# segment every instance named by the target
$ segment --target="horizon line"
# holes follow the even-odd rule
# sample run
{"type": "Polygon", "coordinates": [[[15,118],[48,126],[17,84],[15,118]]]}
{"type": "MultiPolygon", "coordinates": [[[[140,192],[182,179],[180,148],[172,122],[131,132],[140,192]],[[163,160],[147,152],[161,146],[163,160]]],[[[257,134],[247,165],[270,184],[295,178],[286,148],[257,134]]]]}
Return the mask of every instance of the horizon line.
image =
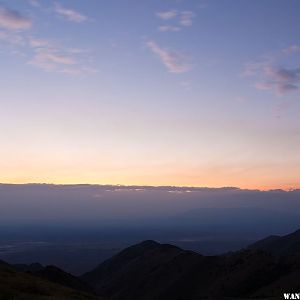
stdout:
{"type": "Polygon", "coordinates": [[[0,185],[41,185],[64,186],[104,186],[130,188],[134,187],[147,188],[167,188],[188,189],[206,189],[233,190],[256,191],[265,192],[272,191],[276,191],[291,192],[295,191],[300,190],[300,187],[294,187],[283,189],[285,188],[271,188],[267,189],[255,188],[245,188],[234,186],[222,186],[218,187],[216,186],[212,187],[206,186],[193,186],[181,185],[183,186],[177,185],[145,185],[131,184],[127,185],[125,184],[113,184],[105,183],[107,184],[95,183],[61,183],[39,182],[26,182],[18,183],[10,182],[6,183],[4,182],[0,182],[0,185]]]}

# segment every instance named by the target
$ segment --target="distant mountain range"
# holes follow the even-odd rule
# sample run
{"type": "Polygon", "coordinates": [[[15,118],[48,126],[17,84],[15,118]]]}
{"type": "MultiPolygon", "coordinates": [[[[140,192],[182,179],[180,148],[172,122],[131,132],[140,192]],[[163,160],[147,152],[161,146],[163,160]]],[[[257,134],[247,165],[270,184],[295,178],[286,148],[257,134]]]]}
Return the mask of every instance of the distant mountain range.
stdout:
{"type": "Polygon", "coordinates": [[[286,236],[272,236],[250,245],[247,249],[218,256],[205,256],[167,244],[161,244],[151,240],[145,241],[127,248],[104,262],[94,269],[78,278],[54,266],[43,267],[39,264],[12,266],[0,260],[0,300],[27,300],[31,299],[44,300],[94,299],[125,300],[170,300],[227,299],[283,299],[283,292],[300,292],[300,230],[286,236]]]}
{"type": "Polygon", "coordinates": [[[300,230],[298,230],[292,233],[281,237],[281,236],[272,235],[249,246],[250,249],[259,249],[272,254],[275,255],[300,255],[300,230]]]}

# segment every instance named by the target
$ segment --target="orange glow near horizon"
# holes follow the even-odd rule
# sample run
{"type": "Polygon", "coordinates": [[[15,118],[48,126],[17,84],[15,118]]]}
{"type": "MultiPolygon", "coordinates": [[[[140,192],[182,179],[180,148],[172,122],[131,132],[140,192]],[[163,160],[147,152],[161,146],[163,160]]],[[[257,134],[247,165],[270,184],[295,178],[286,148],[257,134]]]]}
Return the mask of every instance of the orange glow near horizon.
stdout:
{"type": "Polygon", "coordinates": [[[72,176],[72,175],[63,177],[57,176],[45,176],[41,175],[37,176],[12,176],[9,178],[0,177],[0,182],[6,184],[52,184],[65,185],[74,184],[109,185],[136,186],[166,186],[189,187],[206,187],[211,188],[234,187],[243,189],[260,190],[264,191],[276,189],[281,189],[287,191],[300,188],[300,183],[295,181],[284,181],[280,182],[280,179],[274,179],[269,181],[265,178],[261,180],[250,178],[234,176],[227,178],[215,176],[201,176],[197,177],[187,176],[177,176],[173,174],[145,175],[117,176],[86,176],[82,175],[83,176],[72,176]]]}
{"type": "Polygon", "coordinates": [[[300,188],[300,45],[298,32],[300,1],[279,1],[269,10],[269,1],[247,1],[247,6],[237,3],[234,10],[224,1],[133,1],[129,10],[127,1],[118,1],[118,9],[113,1],[57,1],[70,12],[76,11],[77,19],[57,12],[54,1],[13,1],[5,0],[0,2],[1,92],[0,127],[0,183],[106,184],[115,185],[207,187],[234,187],[263,190],[280,189],[288,190],[300,188]],[[191,19],[182,20],[187,11],[191,19]],[[201,5],[197,2],[214,2],[201,5]],[[266,25],[261,31],[261,23],[266,25]]]}
{"type": "Polygon", "coordinates": [[[155,187],[164,187],[168,186],[184,188],[218,188],[235,187],[241,189],[258,190],[262,191],[279,190],[290,191],[300,189],[300,185],[296,186],[288,185],[268,185],[264,186],[232,185],[185,185],[175,184],[169,183],[171,184],[141,183],[128,183],[96,182],[98,181],[92,182],[60,181],[39,182],[35,181],[17,181],[13,182],[7,181],[1,181],[0,185],[1,184],[25,184],[23,185],[30,184],[34,184],[65,185],[113,185],[128,186],[128,187],[132,186],[155,187]]]}

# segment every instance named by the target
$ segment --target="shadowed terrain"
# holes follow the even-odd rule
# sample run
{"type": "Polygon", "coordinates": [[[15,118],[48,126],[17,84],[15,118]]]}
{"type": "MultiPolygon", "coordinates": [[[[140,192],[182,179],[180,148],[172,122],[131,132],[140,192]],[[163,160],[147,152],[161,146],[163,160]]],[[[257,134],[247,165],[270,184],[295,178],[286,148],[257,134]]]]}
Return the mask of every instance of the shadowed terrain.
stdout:
{"type": "Polygon", "coordinates": [[[24,264],[10,265],[0,260],[0,300],[23,300],[36,299],[41,300],[98,299],[97,294],[101,299],[120,300],[183,300],[212,299],[282,299],[284,292],[297,292],[300,288],[300,254],[299,247],[300,235],[299,230],[291,234],[280,237],[272,236],[252,244],[246,249],[217,256],[206,256],[168,244],[162,244],[151,240],[147,240],[129,247],[108,259],[91,271],[79,277],[74,276],[54,266],[48,266],[44,267],[38,263],[28,265],[24,264]]]}
{"type": "Polygon", "coordinates": [[[272,235],[251,245],[249,248],[254,249],[259,249],[267,252],[270,253],[278,255],[300,255],[300,230],[298,230],[286,236],[278,236],[272,235]]]}
{"type": "MultiPolygon", "coordinates": [[[[30,272],[22,272],[18,271],[12,266],[4,262],[0,261],[0,299],[3,300],[71,300],[100,300],[102,299],[90,293],[84,292],[83,286],[87,286],[83,283],[80,284],[79,279],[75,278],[59,269],[52,267],[48,267],[44,268],[39,271],[30,272]]],[[[34,265],[31,269],[36,269],[34,265]]]]}
{"type": "Polygon", "coordinates": [[[203,299],[246,299],[250,298],[269,299],[281,299],[283,291],[297,291],[300,287],[299,279],[300,269],[300,261],[298,257],[282,256],[274,256],[259,250],[250,249],[219,256],[203,256],[191,251],[187,251],[171,245],[158,243],[153,241],[145,241],[128,248],[103,263],[91,272],[84,274],[81,278],[93,286],[98,294],[114,300],[140,299],[153,300],[171,299],[176,300],[186,299],[190,300],[203,299]]]}

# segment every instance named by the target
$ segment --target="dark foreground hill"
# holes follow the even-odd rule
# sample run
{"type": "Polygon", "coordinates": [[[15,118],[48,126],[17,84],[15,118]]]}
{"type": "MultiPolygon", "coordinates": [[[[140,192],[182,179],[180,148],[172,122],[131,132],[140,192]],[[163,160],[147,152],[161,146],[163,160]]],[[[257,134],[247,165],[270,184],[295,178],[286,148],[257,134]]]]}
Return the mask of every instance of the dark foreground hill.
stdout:
{"type": "MultiPolygon", "coordinates": [[[[33,275],[29,273],[20,272],[11,266],[5,263],[0,261],[0,300],[100,300],[100,298],[88,293],[70,288],[62,284],[55,283],[41,277],[54,273],[50,271],[45,267],[42,276],[33,275]]],[[[60,270],[55,269],[56,275],[54,276],[56,281],[67,280],[67,285],[71,282],[69,275],[60,270]],[[61,276],[56,276],[58,272],[61,276]]],[[[72,280],[76,280],[74,277],[72,280]]]]}
{"type": "Polygon", "coordinates": [[[18,264],[13,266],[16,270],[28,273],[37,277],[39,277],[58,284],[80,291],[91,293],[93,293],[93,289],[91,288],[85,283],[78,278],[52,265],[44,267],[38,263],[28,265],[22,264],[18,264]]]}
{"type": "Polygon", "coordinates": [[[284,291],[300,291],[300,264],[298,260],[285,257],[277,257],[255,250],[245,250],[223,256],[203,256],[193,252],[180,249],[171,245],[157,243],[153,241],[146,241],[128,248],[103,263],[94,270],[83,275],[82,279],[93,286],[99,295],[115,300],[169,300],[224,299],[248,299],[252,298],[269,299],[282,299],[284,291]]]}
{"type": "Polygon", "coordinates": [[[92,271],[78,278],[54,266],[43,267],[39,264],[12,266],[0,260],[0,300],[89,300],[99,300],[95,293],[102,299],[117,300],[159,300],[238,299],[242,300],[251,299],[284,299],[283,293],[296,293],[300,291],[300,257],[299,252],[300,230],[287,236],[281,237],[270,237],[254,244],[247,249],[220,256],[205,256],[167,244],[162,244],[149,240],[127,248],[104,262],[92,271]],[[281,255],[275,255],[265,251],[271,249],[276,249],[276,251],[268,251],[281,255]]]}
{"type": "Polygon", "coordinates": [[[248,247],[251,249],[258,249],[270,253],[277,255],[300,255],[300,230],[298,230],[290,234],[283,236],[270,236],[253,244],[248,247]]]}

